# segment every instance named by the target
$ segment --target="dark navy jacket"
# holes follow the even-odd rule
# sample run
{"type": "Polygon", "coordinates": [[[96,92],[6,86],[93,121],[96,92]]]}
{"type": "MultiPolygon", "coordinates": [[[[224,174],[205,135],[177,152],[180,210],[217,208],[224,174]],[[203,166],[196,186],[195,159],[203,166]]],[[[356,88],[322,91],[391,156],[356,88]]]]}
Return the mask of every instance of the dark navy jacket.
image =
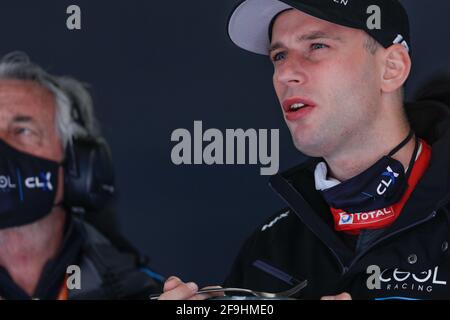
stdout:
{"type": "Polygon", "coordinates": [[[139,265],[135,255],[130,252],[120,250],[106,237],[90,224],[68,215],[63,243],[59,253],[54,259],[49,261],[45,266],[35,292],[31,297],[15,283],[4,268],[0,267],[0,299],[12,300],[41,299],[56,299],[66,279],[67,271],[68,266],[75,265],[79,267],[80,272],[81,288],[68,290],[68,299],[147,299],[150,294],[162,292],[162,282],[154,276],[152,271],[147,269],[145,265],[139,265]]]}

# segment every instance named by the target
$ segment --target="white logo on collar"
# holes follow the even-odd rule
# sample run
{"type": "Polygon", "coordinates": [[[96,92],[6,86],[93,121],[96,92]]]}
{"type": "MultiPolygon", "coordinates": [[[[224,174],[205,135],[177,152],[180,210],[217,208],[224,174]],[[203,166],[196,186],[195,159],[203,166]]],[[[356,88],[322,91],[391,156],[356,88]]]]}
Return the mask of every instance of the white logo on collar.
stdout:
{"type": "Polygon", "coordinates": [[[349,0],[333,0],[333,2],[341,5],[347,6],[349,2],[349,0]]]}

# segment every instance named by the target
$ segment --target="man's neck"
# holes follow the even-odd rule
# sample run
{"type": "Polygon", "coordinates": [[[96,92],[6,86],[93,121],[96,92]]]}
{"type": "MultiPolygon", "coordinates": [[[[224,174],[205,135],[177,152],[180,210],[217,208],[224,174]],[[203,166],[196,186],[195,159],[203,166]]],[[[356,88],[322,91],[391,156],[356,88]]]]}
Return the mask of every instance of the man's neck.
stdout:
{"type": "MultiPolygon", "coordinates": [[[[343,150],[338,153],[324,158],[329,168],[329,175],[341,181],[345,181],[361,173],[366,170],[384,156],[388,155],[390,151],[402,142],[408,136],[409,128],[406,127],[395,133],[392,132],[388,135],[372,135],[373,139],[365,137],[355,143],[353,141],[353,147],[343,150]]],[[[415,136],[391,157],[400,161],[405,169],[408,167],[415,148],[415,136]]]]}
{"type": "Polygon", "coordinates": [[[43,269],[49,260],[56,256],[62,244],[64,234],[65,218],[65,211],[59,207],[54,207],[51,213],[42,219],[31,224],[19,227],[0,230],[0,246],[3,248],[0,251],[0,265],[6,269],[16,284],[22,288],[25,292],[31,296],[33,295],[38,284],[43,269]]]}

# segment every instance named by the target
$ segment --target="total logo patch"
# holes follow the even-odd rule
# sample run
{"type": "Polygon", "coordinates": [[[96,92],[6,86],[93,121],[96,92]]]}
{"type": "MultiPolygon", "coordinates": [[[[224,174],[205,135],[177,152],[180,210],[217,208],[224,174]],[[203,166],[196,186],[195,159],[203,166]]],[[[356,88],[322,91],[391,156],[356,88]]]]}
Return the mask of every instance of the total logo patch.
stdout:
{"type": "Polygon", "coordinates": [[[353,224],[353,215],[342,212],[341,214],[340,212],[340,218],[339,225],[353,224]]]}
{"type": "Polygon", "coordinates": [[[348,213],[341,210],[331,209],[336,210],[339,217],[338,225],[344,226],[345,225],[356,225],[375,224],[382,221],[395,218],[395,212],[392,206],[387,208],[367,212],[353,213],[348,213]]]}

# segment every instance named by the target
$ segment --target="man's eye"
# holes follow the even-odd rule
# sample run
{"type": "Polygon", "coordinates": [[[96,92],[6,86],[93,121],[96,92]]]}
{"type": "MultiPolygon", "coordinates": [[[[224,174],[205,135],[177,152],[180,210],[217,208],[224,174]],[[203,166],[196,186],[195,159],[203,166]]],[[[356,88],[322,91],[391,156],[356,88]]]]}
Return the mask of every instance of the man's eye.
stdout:
{"type": "Polygon", "coordinates": [[[24,136],[30,136],[35,134],[34,130],[33,130],[29,128],[23,127],[19,127],[14,129],[14,133],[15,135],[24,136]]]}
{"type": "Polygon", "coordinates": [[[285,59],[285,52],[277,52],[279,53],[275,53],[272,57],[272,61],[274,62],[279,61],[283,59],[285,59]]]}
{"type": "Polygon", "coordinates": [[[38,146],[41,142],[42,137],[41,134],[38,129],[30,127],[23,127],[15,126],[10,132],[12,141],[13,141],[19,145],[24,146],[38,146]]]}
{"type": "Polygon", "coordinates": [[[324,48],[328,48],[329,46],[325,44],[321,43],[315,43],[311,45],[311,49],[314,50],[322,49],[324,48]]]}

